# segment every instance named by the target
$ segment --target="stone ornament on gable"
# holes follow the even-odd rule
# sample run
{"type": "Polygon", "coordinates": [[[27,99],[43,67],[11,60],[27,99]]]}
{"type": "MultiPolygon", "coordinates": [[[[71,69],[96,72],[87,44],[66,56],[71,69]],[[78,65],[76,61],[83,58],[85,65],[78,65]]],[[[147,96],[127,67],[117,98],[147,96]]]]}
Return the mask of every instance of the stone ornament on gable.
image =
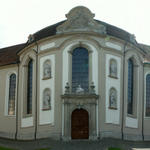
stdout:
{"type": "Polygon", "coordinates": [[[83,33],[83,31],[88,32],[96,32],[102,34],[106,34],[106,27],[103,25],[99,23],[93,19],[95,15],[96,14],[91,13],[91,12],[88,8],[81,6],[79,6],[74,8],[67,14],[66,15],[67,19],[62,25],[58,26],[56,30],[57,30],[57,34],[61,33],[74,32],[78,32],[82,31],[83,33]]]}

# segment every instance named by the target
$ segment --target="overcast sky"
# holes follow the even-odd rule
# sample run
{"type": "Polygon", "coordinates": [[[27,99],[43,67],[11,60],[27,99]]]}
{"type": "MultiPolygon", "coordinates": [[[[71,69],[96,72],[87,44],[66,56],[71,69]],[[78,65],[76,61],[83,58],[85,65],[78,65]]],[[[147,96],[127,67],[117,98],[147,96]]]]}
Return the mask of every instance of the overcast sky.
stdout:
{"type": "Polygon", "coordinates": [[[32,34],[45,27],[58,22],[65,19],[65,15],[74,7],[81,5],[88,7],[95,14],[95,18],[99,20],[103,21],[121,28],[135,35],[138,42],[150,45],[150,0],[0,0],[0,48],[26,42],[29,34],[32,34]]]}

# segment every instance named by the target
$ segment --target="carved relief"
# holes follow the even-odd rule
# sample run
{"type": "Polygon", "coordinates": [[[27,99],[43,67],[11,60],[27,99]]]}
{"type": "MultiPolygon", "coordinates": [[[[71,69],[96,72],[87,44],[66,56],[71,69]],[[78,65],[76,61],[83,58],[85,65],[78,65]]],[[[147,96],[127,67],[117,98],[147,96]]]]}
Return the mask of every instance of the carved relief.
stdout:
{"type": "Polygon", "coordinates": [[[50,89],[45,89],[43,93],[43,110],[47,110],[51,109],[51,96],[50,89]]]}
{"type": "Polygon", "coordinates": [[[47,79],[51,78],[51,64],[49,60],[48,60],[44,62],[43,69],[43,79],[47,79]]]}
{"type": "Polygon", "coordinates": [[[116,60],[112,59],[111,58],[110,63],[109,68],[110,66],[109,70],[109,73],[110,77],[114,77],[117,78],[117,64],[116,60]]]}
{"type": "Polygon", "coordinates": [[[113,109],[117,109],[117,92],[115,88],[111,88],[109,92],[109,108],[113,109]]]}
{"type": "Polygon", "coordinates": [[[96,14],[91,13],[91,12],[88,8],[81,6],[79,6],[74,8],[65,16],[67,17],[67,21],[61,25],[57,27],[57,34],[60,33],[68,32],[87,31],[91,31],[103,34],[106,34],[106,27],[103,25],[99,23],[93,19],[95,15],[96,14]]]}

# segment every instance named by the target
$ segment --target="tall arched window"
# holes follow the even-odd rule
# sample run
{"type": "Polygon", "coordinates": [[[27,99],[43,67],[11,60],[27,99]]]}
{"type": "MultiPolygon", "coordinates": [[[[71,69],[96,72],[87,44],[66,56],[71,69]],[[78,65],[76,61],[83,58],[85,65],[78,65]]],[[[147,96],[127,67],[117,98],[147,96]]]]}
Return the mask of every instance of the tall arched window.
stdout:
{"type": "Polygon", "coordinates": [[[145,115],[149,117],[150,115],[150,75],[149,73],[146,77],[146,114],[145,115]]]}
{"type": "Polygon", "coordinates": [[[72,92],[79,92],[81,91],[88,92],[89,82],[89,57],[88,50],[84,48],[80,47],[79,47],[75,49],[74,48],[72,55],[72,92]]]}
{"type": "Polygon", "coordinates": [[[27,114],[32,114],[32,85],[33,71],[33,60],[30,60],[28,64],[28,72],[27,87],[27,114]]]}
{"type": "Polygon", "coordinates": [[[9,82],[9,93],[8,108],[8,115],[15,115],[15,103],[16,89],[16,73],[15,75],[14,73],[10,75],[9,82]]]}
{"type": "Polygon", "coordinates": [[[133,114],[133,86],[134,84],[133,82],[134,78],[133,80],[134,74],[134,64],[132,59],[129,59],[128,62],[128,114],[133,114]]]}

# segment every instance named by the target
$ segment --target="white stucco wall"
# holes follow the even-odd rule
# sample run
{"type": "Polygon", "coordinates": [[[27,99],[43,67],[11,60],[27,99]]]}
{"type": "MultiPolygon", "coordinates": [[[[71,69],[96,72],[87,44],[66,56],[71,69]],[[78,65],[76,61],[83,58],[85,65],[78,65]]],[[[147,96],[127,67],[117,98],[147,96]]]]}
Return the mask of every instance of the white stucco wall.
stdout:
{"type": "Polygon", "coordinates": [[[120,122],[120,76],[121,58],[119,57],[108,54],[106,54],[106,106],[105,104],[106,108],[106,120],[105,118],[106,123],[119,124],[120,122]],[[115,109],[110,109],[109,106],[109,91],[113,86],[117,91],[117,107],[116,111],[115,109]],[[115,59],[117,63],[117,76],[118,78],[116,79],[109,77],[109,62],[111,59],[115,59]]]}
{"type": "Polygon", "coordinates": [[[39,107],[40,116],[39,117],[39,123],[40,125],[47,124],[54,124],[54,103],[55,95],[54,97],[55,91],[55,55],[49,55],[42,57],[40,60],[40,80],[39,93],[40,91],[39,96],[40,94],[39,102],[40,106],[39,107]],[[42,110],[43,106],[43,91],[47,88],[49,88],[51,91],[51,109],[49,110],[44,110],[44,111],[42,110]],[[50,60],[51,64],[51,74],[52,78],[45,80],[43,80],[43,65],[45,61],[48,61],[46,60],[50,60]]]}
{"type": "Polygon", "coordinates": [[[138,119],[129,117],[126,117],[126,127],[134,128],[138,128],[138,119]]]}
{"type": "Polygon", "coordinates": [[[50,43],[44,44],[40,46],[40,50],[42,51],[46,50],[55,46],[55,42],[50,43]]]}
{"type": "Polygon", "coordinates": [[[106,42],[105,44],[107,47],[115,49],[121,51],[121,46],[118,45],[114,43],[110,42],[106,42]]]}

